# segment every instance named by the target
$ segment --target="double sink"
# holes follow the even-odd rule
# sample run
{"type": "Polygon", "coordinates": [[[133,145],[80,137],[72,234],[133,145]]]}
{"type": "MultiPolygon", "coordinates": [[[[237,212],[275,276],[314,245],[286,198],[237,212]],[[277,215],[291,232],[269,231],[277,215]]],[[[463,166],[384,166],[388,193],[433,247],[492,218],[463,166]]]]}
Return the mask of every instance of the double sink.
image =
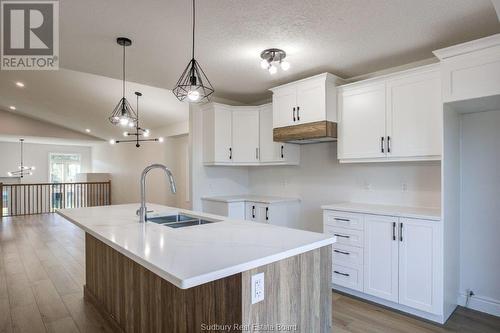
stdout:
{"type": "Polygon", "coordinates": [[[165,226],[173,228],[179,228],[192,226],[212,223],[219,222],[221,220],[216,220],[198,217],[186,214],[177,214],[175,215],[161,216],[147,217],[146,221],[159,224],[165,226]]]}

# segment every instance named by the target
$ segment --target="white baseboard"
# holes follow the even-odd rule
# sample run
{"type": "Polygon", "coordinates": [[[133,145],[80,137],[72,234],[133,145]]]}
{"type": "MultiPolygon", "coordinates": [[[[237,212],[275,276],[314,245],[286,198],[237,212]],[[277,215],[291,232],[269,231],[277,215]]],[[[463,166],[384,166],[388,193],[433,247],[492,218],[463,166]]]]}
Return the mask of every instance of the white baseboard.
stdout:
{"type": "MultiPolygon", "coordinates": [[[[490,298],[477,295],[479,296],[472,296],[469,301],[468,308],[500,317],[500,301],[490,298]]],[[[458,298],[457,303],[462,306],[465,306],[466,300],[466,293],[461,293],[458,298]]]]}

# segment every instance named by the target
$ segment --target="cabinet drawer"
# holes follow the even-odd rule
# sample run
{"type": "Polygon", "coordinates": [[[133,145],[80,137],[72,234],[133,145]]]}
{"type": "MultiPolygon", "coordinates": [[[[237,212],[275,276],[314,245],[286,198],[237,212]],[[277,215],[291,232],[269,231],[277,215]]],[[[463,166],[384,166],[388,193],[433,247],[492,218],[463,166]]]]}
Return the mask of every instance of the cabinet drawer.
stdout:
{"type": "Polygon", "coordinates": [[[363,291],[363,275],[362,268],[351,268],[340,265],[333,264],[332,269],[332,283],[345,287],[353,289],[360,291],[363,291]]]}
{"type": "Polygon", "coordinates": [[[340,244],[336,243],[333,244],[332,257],[333,263],[349,267],[357,267],[363,265],[363,248],[345,245],[340,244]]]}
{"type": "Polygon", "coordinates": [[[349,228],[359,230],[364,230],[363,215],[361,214],[349,213],[345,212],[335,211],[329,211],[327,209],[324,213],[324,223],[334,227],[338,227],[349,228]]]}
{"type": "Polygon", "coordinates": [[[336,244],[345,245],[349,245],[359,247],[363,247],[364,242],[363,239],[363,231],[343,228],[333,227],[329,225],[324,225],[324,232],[330,235],[336,236],[337,240],[336,244]]]}

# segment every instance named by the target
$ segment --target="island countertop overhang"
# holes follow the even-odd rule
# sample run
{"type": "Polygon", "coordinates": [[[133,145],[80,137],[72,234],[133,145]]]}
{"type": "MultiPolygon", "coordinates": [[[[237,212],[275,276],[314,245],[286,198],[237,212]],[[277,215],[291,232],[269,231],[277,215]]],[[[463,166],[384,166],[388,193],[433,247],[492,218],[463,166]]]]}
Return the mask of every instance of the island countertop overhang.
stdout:
{"type": "Polygon", "coordinates": [[[201,217],[222,220],[214,223],[175,229],[153,223],[140,224],[135,212],[139,204],[128,204],[85,208],[57,210],[57,213],[99,240],[181,289],[186,289],[210,282],[291,257],[334,243],[335,239],[329,235],[253,222],[234,220],[219,216],[148,203],[148,209],[152,209],[155,213],[166,214],[186,213],[201,217]]]}

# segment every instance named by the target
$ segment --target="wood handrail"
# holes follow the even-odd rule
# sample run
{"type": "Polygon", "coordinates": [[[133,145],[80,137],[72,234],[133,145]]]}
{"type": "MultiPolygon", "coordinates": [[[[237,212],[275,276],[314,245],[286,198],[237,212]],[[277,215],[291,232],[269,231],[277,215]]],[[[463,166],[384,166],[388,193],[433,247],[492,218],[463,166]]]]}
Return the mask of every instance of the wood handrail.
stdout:
{"type": "Polygon", "coordinates": [[[57,209],[86,207],[107,205],[111,205],[111,181],[104,182],[36,183],[8,184],[0,183],[0,216],[10,216],[40,214],[53,212],[57,209]],[[4,203],[4,193],[7,198],[4,203]]]}

